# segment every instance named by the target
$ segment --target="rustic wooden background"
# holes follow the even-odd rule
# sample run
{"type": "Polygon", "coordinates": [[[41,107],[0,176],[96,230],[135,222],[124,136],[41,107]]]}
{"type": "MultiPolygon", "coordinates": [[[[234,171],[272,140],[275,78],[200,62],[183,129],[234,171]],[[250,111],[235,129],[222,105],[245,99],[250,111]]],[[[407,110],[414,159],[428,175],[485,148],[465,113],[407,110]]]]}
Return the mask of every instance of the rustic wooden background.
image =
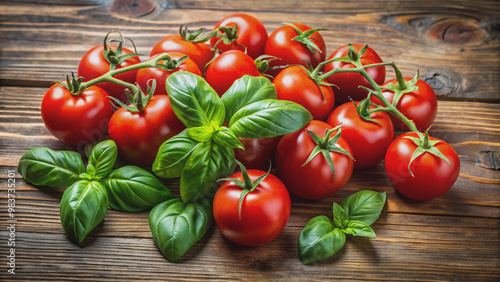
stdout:
{"type": "MultiPolygon", "coordinates": [[[[351,280],[499,281],[500,275],[500,1],[428,0],[286,1],[122,0],[50,1],[18,0],[0,2],[0,279],[43,280],[203,280],[320,280],[327,279],[351,280]],[[357,170],[347,186],[333,196],[321,201],[308,201],[292,198],[292,214],[288,225],[276,240],[265,246],[251,248],[238,246],[224,239],[215,226],[177,263],[169,263],[157,249],[148,226],[148,212],[132,214],[110,211],[103,222],[88,237],[81,246],[74,245],[64,235],[59,218],[59,203],[63,189],[36,188],[24,182],[20,175],[16,173],[16,275],[7,274],[8,237],[7,188],[8,170],[14,170],[22,154],[34,146],[46,146],[56,150],[71,149],[54,138],[45,128],[40,116],[40,102],[51,81],[63,79],[65,74],[76,70],[79,59],[89,48],[101,43],[104,35],[111,29],[117,29],[137,43],[139,52],[147,55],[155,42],[168,34],[177,33],[180,24],[189,24],[190,28],[212,28],[219,19],[234,12],[244,12],[259,18],[271,32],[284,22],[301,22],[317,28],[327,28],[322,34],[327,44],[328,54],[341,45],[350,42],[368,43],[385,60],[393,60],[408,77],[420,70],[421,75],[436,91],[439,97],[439,111],[430,135],[449,141],[461,157],[462,167],[460,177],[452,189],[440,198],[423,202],[411,201],[394,191],[385,176],[382,164],[370,169],[357,170]],[[388,201],[379,220],[372,226],[378,238],[349,238],[342,252],[327,260],[304,267],[298,259],[296,244],[299,232],[312,217],[320,214],[331,215],[331,205],[362,189],[388,192],[388,201]]],[[[177,182],[165,182],[177,194],[177,182]]]]}

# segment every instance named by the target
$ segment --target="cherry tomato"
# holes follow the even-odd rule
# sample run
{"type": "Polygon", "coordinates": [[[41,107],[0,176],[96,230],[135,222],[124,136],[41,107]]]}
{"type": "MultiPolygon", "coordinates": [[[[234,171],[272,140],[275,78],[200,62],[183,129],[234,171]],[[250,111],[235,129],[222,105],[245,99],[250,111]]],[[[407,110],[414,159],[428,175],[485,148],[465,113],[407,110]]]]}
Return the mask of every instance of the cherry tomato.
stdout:
{"type": "MultiPolygon", "coordinates": [[[[230,50],[238,50],[245,51],[246,46],[246,52],[251,58],[255,59],[264,53],[265,44],[268,38],[267,32],[263,24],[256,18],[244,13],[237,13],[225,17],[222,19],[215,25],[214,30],[220,27],[233,27],[237,26],[237,39],[229,45],[227,45],[223,42],[216,43],[221,39],[218,37],[212,37],[210,40],[210,44],[213,49],[217,43],[217,48],[223,52],[230,50]]],[[[223,34],[220,30],[218,34],[223,34]]]]}
{"type": "MultiPolygon", "coordinates": [[[[315,32],[309,36],[311,42],[315,44],[320,49],[312,51],[304,44],[293,39],[299,35],[297,31],[291,26],[287,25],[283,25],[271,33],[265,47],[265,54],[280,58],[280,60],[274,60],[270,62],[270,67],[284,67],[288,65],[301,65],[308,67],[307,63],[314,67],[325,60],[326,52],[326,46],[322,36],[317,32],[315,32]]],[[[311,27],[304,24],[294,23],[293,25],[303,32],[313,29],[311,27]]],[[[267,73],[273,76],[277,75],[281,69],[267,71],[267,73]]]]}
{"type": "Polygon", "coordinates": [[[281,138],[281,137],[262,138],[258,139],[242,138],[238,138],[244,146],[245,150],[239,149],[235,149],[235,158],[243,164],[246,168],[250,169],[267,170],[272,162],[274,164],[274,157],[277,146],[281,138]]]}
{"type": "MultiPolygon", "coordinates": [[[[437,106],[438,108],[437,99],[435,93],[431,86],[422,80],[418,79],[415,85],[419,89],[403,94],[396,107],[403,115],[414,122],[418,130],[423,131],[427,130],[432,125],[437,114],[437,106]]],[[[396,129],[407,130],[409,129],[407,125],[398,118],[391,114],[391,118],[396,129]]],[[[382,93],[385,98],[391,103],[393,102],[394,92],[390,90],[384,90],[382,93]]],[[[393,85],[397,84],[396,79],[391,79],[383,84],[382,86],[393,85]]],[[[377,98],[372,95],[371,101],[382,106],[384,104],[377,98]]],[[[405,81],[409,81],[414,78],[409,77],[405,77],[405,81]]]]}
{"type": "Polygon", "coordinates": [[[101,88],[96,86],[91,86],[79,95],[73,95],[64,87],[57,83],[50,87],[43,97],[41,108],[41,115],[46,128],[57,138],[63,142],[70,145],[83,145],[92,141],[100,140],[106,132],[108,127],[108,122],[113,113],[113,108],[111,102],[105,97],[109,94],[101,88]]]}
{"type": "MultiPolygon", "coordinates": [[[[202,75],[196,63],[189,58],[186,58],[181,64],[181,65],[170,71],[165,70],[160,68],[142,68],[137,71],[136,81],[139,85],[145,94],[147,89],[147,84],[150,79],[155,79],[156,81],[155,95],[167,95],[165,84],[167,78],[173,73],[179,71],[185,71],[190,72],[196,74],[200,76],[202,75]]],[[[172,60],[178,60],[186,55],[172,52],[169,54],[172,60]]],[[[164,61],[161,61],[159,63],[163,65],[164,61]]],[[[159,55],[154,55],[153,58],[159,55]]]]}
{"type": "MultiPolygon", "coordinates": [[[[325,136],[325,131],[333,128],[325,122],[313,120],[302,129],[295,132],[284,135],[278,145],[276,153],[276,167],[279,177],[290,192],[300,197],[307,199],[321,199],[330,196],[342,188],[349,180],[353,171],[353,160],[347,155],[335,152],[329,152],[334,164],[335,170],[335,178],[331,169],[322,153],[315,156],[310,162],[303,166],[306,161],[313,150],[317,145],[311,136],[307,133],[306,129],[322,137],[325,136]]],[[[352,150],[346,141],[341,136],[336,145],[346,150],[352,155],[352,150]]]]}
{"type": "MultiPolygon", "coordinates": [[[[243,189],[231,181],[224,182],[220,188],[216,192],[213,203],[213,209],[214,219],[218,227],[223,235],[230,240],[240,245],[253,246],[265,244],[276,238],[282,231],[286,225],[290,216],[291,204],[290,198],[287,189],[283,184],[276,176],[269,174],[265,179],[261,181],[255,189],[247,194],[244,198],[241,205],[241,213],[239,208],[240,196],[243,189]]],[[[248,170],[248,175],[253,182],[260,176],[265,175],[265,171],[255,170],[248,170]]],[[[241,171],[229,177],[244,181],[241,171]]]]}
{"type": "MultiPolygon", "coordinates": [[[[84,77],[84,81],[88,81],[101,76],[109,71],[110,71],[110,64],[106,59],[104,55],[104,49],[103,45],[98,45],[89,50],[81,59],[78,68],[78,77],[84,77]]],[[[103,82],[96,85],[106,90],[105,91],[110,95],[122,101],[127,101],[124,90],[127,88],[117,84],[109,82],[103,82]]],[[[118,79],[133,84],[135,81],[137,70],[133,70],[114,76],[118,79]]],[[[139,63],[141,62],[138,56],[129,58],[120,64],[116,66],[116,70],[122,68],[139,63]]],[[[122,54],[133,54],[134,52],[124,47],[122,49],[122,54]]],[[[116,46],[109,46],[114,50],[116,50],[116,46]]]]}
{"type": "Polygon", "coordinates": [[[322,120],[324,121],[333,109],[335,104],[335,97],[331,86],[319,85],[308,76],[307,72],[301,66],[292,66],[284,69],[277,75],[273,81],[276,87],[278,99],[283,100],[289,100],[298,103],[307,109],[312,115],[314,120],[322,120]]]}
{"type": "MultiPolygon", "coordinates": [[[[342,104],[350,101],[350,98],[355,101],[359,101],[367,97],[368,92],[358,86],[363,86],[373,90],[370,84],[361,74],[355,73],[339,73],[325,79],[330,83],[337,85],[332,87],[335,89],[336,99],[338,103],[342,104]]],[[[371,48],[369,46],[359,60],[362,65],[366,65],[378,63],[383,63],[379,55],[371,48]]],[[[366,70],[371,78],[379,85],[385,81],[386,71],[385,66],[367,68],[366,70]]],[[[325,65],[325,73],[337,68],[349,69],[357,67],[353,64],[339,61],[335,61],[325,65]]],[[[343,45],[333,52],[328,59],[348,57],[349,50],[348,45],[343,45]]],[[[362,44],[353,43],[352,45],[357,54],[363,47],[362,44]]]]}
{"type": "Polygon", "coordinates": [[[262,76],[262,75],[257,68],[256,64],[252,58],[243,52],[238,50],[229,50],[220,55],[211,62],[207,69],[206,76],[206,80],[221,97],[230,87],[235,81],[245,75],[256,76],[262,76]]]}
{"type": "Polygon", "coordinates": [[[429,200],[440,196],[447,192],[453,185],[459,176],[460,170],[460,161],[458,155],[449,144],[439,139],[430,137],[430,140],[439,140],[435,147],[449,160],[450,164],[438,157],[430,153],[426,152],[415,159],[411,164],[410,169],[414,176],[411,175],[408,166],[414,151],[416,150],[417,146],[414,142],[406,137],[417,137],[417,134],[412,132],[401,135],[392,142],[387,151],[385,159],[385,169],[388,177],[393,186],[401,193],[410,198],[418,200],[429,200]]]}
{"type": "MultiPolygon", "coordinates": [[[[334,127],[342,124],[342,138],[346,140],[351,148],[353,153],[354,163],[354,168],[362,168],[374,166],[384,158],[388,147],[394,139],[394,128],[391,120],[388,114],[384,112],[377,112],[370,114],[370,118],[374,121],[367,121],[359,116],[355,105],[353,102],[348,102],[336,108],[328,117],[327,123],[334,127]]],[[[359,101],[355,103],[359,106],[359,101]]]]}
{"type": "Polygon", "coordinates": [[[115,141],[120,152],[126,159],[135,164],[153,164],[158,150],[162,143],[179,133],[185,128],[181,121],[177,118],[172,109],[167,95],[154,95],[143,111],[139,112],[132,112],[123,107],[119,109],[114,113],[109,122],[109,138],[115,141]]]}
{"type": "Polygon", "coordinates": [[[189,58],[195,62],[198,66],[201,72],[204,72],[206,66],[214,56],[214,52],[211,50],[209,45],[205,43],[195,43],[185,40],[181,35],[178,34],[174,35],[169,35],[163,38],[155,44],[150,54],[151,57],[155,55],[167,52],[168,53],[173,52],[185,54],[190,56],[189,58]]]}

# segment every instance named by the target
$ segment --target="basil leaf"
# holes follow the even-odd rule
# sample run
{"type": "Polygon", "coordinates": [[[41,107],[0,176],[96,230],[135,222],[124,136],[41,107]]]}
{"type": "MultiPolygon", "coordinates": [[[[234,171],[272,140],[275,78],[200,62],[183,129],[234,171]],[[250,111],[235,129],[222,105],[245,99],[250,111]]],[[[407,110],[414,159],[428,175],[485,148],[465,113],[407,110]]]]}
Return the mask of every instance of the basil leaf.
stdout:
{"type": "Polygon", "coordinates": [[[153,208],[149,216],[149,225],[155,242],[164,256],[170,261],[174,262],[187,252],[192,246],[202,238],[212,223],[213,219],[211,206],[206,201],[201,204],[184,204],[180,198],[174,198],[160,204],[153,208]]]}
{"type": "Polygon", "coordinates": [[[240,109],[245,106],[255,102],[267,99],[277,99],[277,94],[275,86],[268,78],[262,77],[256,77],[246,75],[236,80],[233,84],[224,94],[221,98],[225,108],[225,120],[229,122],[234,114],[240,109]]]}
{"type": "Polygon", "coordinates": [[[386,200],[386,196],[385,192],[380,193],[373,191],[368,190],[364,190],[356,193],[350,196],[344,200],[341,204],[342,208],[344,209],[348,216],[348,220],[355,220],[360,221],[368,225],[373,224],[378,218],[385,204],[386,200]]]}
{"type": "Polygon", "coordinates": [[[229,126],[230,129],[236,136],[246,138],[263,138],[274,137],[297,131],[306,125],[312,118],[311,114],[305,108],[298,104],[290,101],[269,99],[256,102],[246,106],[237,111],[231,119],[229,126]]]}
{"type": "Polygon", "coordinates": [[[188,128],[193,127],[210,126],[212,121],[220,126],[223,122],[225,113],[224,106],[218,95],[202,77],[188,72],[175,72],[166,79],[166,88],[171,106],[176,115],[188,128]]]}
{"type": "Polygon", "coordinates": [[[17,168],[27,182],[39,186],[62,187],[69,186],[79,180],[80,180],[80,175],[86,171],[80,154],[69,151],[54,151],[45,147],[36,147],[24,153],[19,162],[17,168]]]}
{"type": "Polygon", "coordinates": [[[212,137],[214,141],[218,144],[223,147],[236,148],[244,149],[244,147],[240,140],[239,140],[229,128],[225,127],[220,127],[220,129],[215,132],[212,137]]]}
{"type": "Polygon", "coordinates": [[[99,143],[92,149],[89,159],[89,162],[87,168],[87,173],[98,178],[101,178],[107,175],[112,169],[116,161],[118,154],[118,150],[116,144],[113,140],[107,140],[99,143]],[[92,173],[88,170],[93,170],[92,173]]]}
{"type": "Polygon", "coordinates": [[[103,220],[107,212],[109,205],[108,195],[105,188],[99,182],[86,180],[80,180],[67,188],[63,194],[60,205],[60,218],[62,226],[68,238],[72,241],[78,244],[82,242],[85,237],[103,220]]]}
{"type": "Polygon", "coordinates": [[[164,186],[162,182],[147,171],[135,166],[124,166],[111,172],[107,177],[100,180],[106,189],[108,193],[110,207],[115,210],[130,212],[136,212],[152,208],[158,204],[174,197],[168,188],[164,186]]]}
{"type": "Polygon", "coordinates": [[[223,147],[212,141],[201,143],[192,154],[186,164],[182,173],[180,181],[180,192],[182,200],[186,203],[193,202],[205,198],[211,198],[215,192],[218,186],[216,181],[220,178],[228,175],[235,169],[234,154],[234,149],[227,147],[223,147]]]}
{"type": "Polygon", "coordinates": [[[341,231],[347,234],[350,234],[354,236],[359,236],[372,238],[376,238],[376,234],[375,233],[371,227],[365,223],[358,221],[354,220],[352,221],[348,221],[346,227],[341,229],[341,231]]]}
{"type": "Polygon", "coordinates": [[[347,214],[341,206],[336,203],[334,203],[333,206],[333,214],[335,226],[339,228],[345,228],[347,225],[348,220],[348,216],[347,214]]]}
{"type": "Polygon", "coordinates": [[[339,251],[344,246],[346,238],[345,234],[340,229],[335,228],[331,220],[327,216],[317,216],[310,220],[301,232],[298,241],[299,260],[304,264],[309,264],[319,260],[329,258],[339,251]]]}
{"type": "Polygon", "coordinates": [[[176,178],[180,177],[185,165],[192,153],[198,147],[199,143],[191,138],[187,133],[187,128],[185,130],[163,143],[160,147],[155,160],[152,166],[153,173],[159,177],[166,178],[176,178]]]}
{"type": "Polygon", "coordinates": [[[197,127],[187,128],[187,134],[193,139],[198,142],[205,142],[209,141],[212,137],[213,131],[213,127],[211,126],[200,126],[202,127],[197,127]]]}

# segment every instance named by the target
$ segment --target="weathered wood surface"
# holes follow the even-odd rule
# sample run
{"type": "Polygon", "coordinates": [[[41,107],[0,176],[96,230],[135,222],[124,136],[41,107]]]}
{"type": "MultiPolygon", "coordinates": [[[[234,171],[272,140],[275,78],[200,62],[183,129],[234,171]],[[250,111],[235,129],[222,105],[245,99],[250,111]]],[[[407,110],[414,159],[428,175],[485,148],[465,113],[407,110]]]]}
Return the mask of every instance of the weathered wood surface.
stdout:
{"type": "MultiPolygon", "coordinates": [[[[500,279],[500,91],[500,46],[499,42],[500,8],[498,1],[266,1],[123,1],[121,6],[114,1],[23,1],[0,1],[0,279],[42,280],[200,280],[204,279],[223,280],[353,280],[496,281],[500,279]],[[7,188],[8,170],[14,170],[21,155],[34,146],[46,146],[56,150],[81,150],[63,144],[49,134],[40,117],[40,102],[50,81],[63,79],[64,75],[76,69],[79,59],[87,49],[99,43],[107,31],[114,28],[135,40],[145,58],[155,42],[167,34],[176,33],[180,24],[188,24],[192,28],[211,28],[222,16],[241,11],[254,15],[262,21],[270,32],[285,22],[302,22],[317,28],[329,28],[323,33],[329,53],[346,42],[368,43],[386,60],[393,60],[406,75],[414,75],[417,69],[436,90],[440,98],[438,116],[430,134],[447,141],[457,150],[462,163],[461,174],[455,186],[443,197],[423,202],[412,201],[396,193],[385,177],[383,165],[356,171],[347,186],[333,196],[320,201],[307,201],[292,197],[292,216],[283,233],[268,245],[254,248],[240,247],[223,238],[215,226],[177,263],[173,264],[164,259],[152,239],[147,220],[148,213],[124,213],[109,211],[105,219],[80,246],[73,245],[63,233],[59,218],[59,202],[64,189],[34,188],[16,174],[16,276],[7,274],[8,237],[7,188]],[[363,188],[387,192],[388,200],[380,219],[373,225],[377,239],[350,238],[341,252],[328,260],[307,266],[299,263],[296,244],[298,235],[309,219],[318,214],[330,215],[332,204],[363,188]]],[[[178,183],[170,180],[167,185],[178,195],[178,183]]]]}

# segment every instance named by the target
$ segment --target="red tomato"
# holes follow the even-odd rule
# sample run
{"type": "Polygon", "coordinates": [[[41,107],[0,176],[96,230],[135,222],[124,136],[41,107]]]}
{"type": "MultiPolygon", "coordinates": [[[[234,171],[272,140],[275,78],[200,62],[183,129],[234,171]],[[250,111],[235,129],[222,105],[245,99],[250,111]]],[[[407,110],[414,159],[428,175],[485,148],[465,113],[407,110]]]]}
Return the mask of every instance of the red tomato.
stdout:
{"type": "MultiPolygon", "coordinates": [[[[385,153],[394,138],[394,128],[391,120],[388,114],[384,112],[377,112],[370,114],[370,118],[380,123],[380,125],[373,121],[367,121],[359,116],[355,105],[351,102],[348,102],[336,108],[328,117],[327,123],[334,127],[342,124],[342,138],[346,140],[351,148],[353,153],[354,163],[354,167],[359,168],[374,166],[385,157],[385,153]]],[[[359,106],[359,101],[355,103],[359,106]]]]}
{"type": "Polygon", "coordinates": [[[271,162],[274,163],[274,157],[277,146],[281,138],[281,136],[277,137],[267,138],[254,139],[244,138],[238,138],[244,146],[245,150],[239,149],[235,149],[235,158],[243,164],[246,168],[250,169],[267,170],[269,167],[271,162]]]}
{"type": "MultiPolygon", "coordinates": [[[[306,131],[306,129],[315,133],[321,137],[325,135],[326,130],[332,129],[332,127],[324,122],[313,120],[304,128],[295,132],[284,135],[278,145],[276,153],[276,167],[278,175],[290,192],[300,197],[308,199],[321,199],[330,196],[342,188],[349,180],[353,171],[353,160],[345,154],[329,152],[335,167],[335,178],[331,169],[321,152],[313,158],[309,163],[303,166],[310,154],[317,145],[313,139],[306,131]]],[[[341,137],[336,144],[346,150],[352,155],[352,151],[347,142],[341,137]]]]}
{"type": "Polygon", "coordinates": [[[101,88],[93,85],[77,96],[73,95],[64,87],[57,83],[48,89],[43,98],[41,106],[41,115],[47,129],[57,138],[63,142],[70,145],[83,145],[92,141],[100,140],[106,132],[108,127],[108,122],[113,113],[113,108],[111,102],[105,97],[109,95],[101,88]]]}
{"type": "MultiPolygon", "coordinates": [[[[326,52],[326,45],[321,35],[317,31],[308,37],[318,47],[320,51],[317,50],[311,51],[307,46],[300,42],[291,40],[299,35],[293,27],[288,25],[283,25],[271,33],[265,47],[265,54],[280,58],[280,60],[274,60],[270,62],[270,67],[284,67],[288,65],[301,65],[308,67],[307,63],[314,67],[325,60],[326,52]]],[[[309,26],[298,23],[293,23],[297,28],[303,32],[313,29],[309,26]]],[[[281,69],[267,71],[269,75],[276,76],[281,69]]]]}
{"type": "MultiPolygon", "coordinates": [[[[189,58],[188,58],[183,61],[181,65],[174,69],[170,71],[165,70],[160,68],[142,68],[137,71],[136,81],[139,85],[145,94],[147,89],[147,84],[150,79],[156,79],[156,88],[154,94],[157,95],[167,95],[165,84],[167,78],[173,73],[179,71],[185,71],[190,72],[196,74],[200,76],[202,75],[196,63],[189,58]]],[[[169,54],[172,60],[178,60],[186,55],[172,52],[169,54]]],[[[154,55],[151,59],[158,56],[159,55],[154,55]]],[[[161,61],[159,63],[163,65],[164,61],[161,61]]]]}
{"type": "Polygon", "coordinates": [[[223,53],[213,60],[207,68],[206,76],[206,80],[221,97],[230,87],[235,81],[245,75],[256,76],[262,76],[262,75],[257,68],[256,64],[252,58],[243,52],[238,50],[231,50],[223,53]]]}
{"type": "MultiPolygon", "coordinates": [[[[336,85],[337,87],[333,86],[335,90],[337,102],[342,104],[350,101],[351,97],[354,101],[360,101],[367,97],[368,92],[358,86],[362,86],[373,89],[370,84],[361,74],[355,73],[339,73],[325,79],[330,83],[336,85]]],[[[363,55],[358,59],[362,65],[366,65],[378,63],[382,63],[381,59],[378,55],[372,48],[368,47],[363,55]]],[[[385,65],[366,69],[370,77],[379,85],[385,81],[386,71],[385,65]]],[[[338,61],[329,63],[325,67],[325,73],[337,68],[349,69],[356,68],[355,64],[338,61]]],[[[348,57],[349,50],[348,45],[343,45],[333,52],[328,59],[348,57]]],[[[354,51],[359,52],[364,45],[353,43],[354,51]]]]}
{"type": "MultiPolygon", "coordinates": [[[[267,32],[263,24],[257,19],[247,14],[241,13],[236,13],[223,18],[215,25],[214,30],[220,27],[225,27],[223,26],[232,27],[237,26],[237,39],[229,45],[227,45],[223,42],[218,42],[217,48],[223,52],[230,50],[238,50],[245,51],[246,46],[246,53],[254,59],[265,53],[264,52],[265,45],[268,38],[267,32]]],[[[210,42],[211,48],[215,48],[215,46],[220,39],[220,37],[211,37],[210,42]]],[[[224,32],[219,31],[219,35],[224,32]]]]}
{"type": "Polygon", "coordinates": [[[312,115],[314,120],[322,120],[324,121],[333,109],[335,104],[335,98],[333,90],[330,86],[318,85],[315,81],[310,78],[304,69],[298,66],[292,66],[284,69],[277,75],[273,81],[276,87],[278,99],[283,100],[289,100],[298,103],[307,109],[312,115]]]}
{"type": "MultiPolygon", "coordinates": [[[[418,79],[415,85],[419,89],[403,94],[396,107],[403,115],[414,122],[418,130],[423,131],[427,130],[432,125],[437,114],[437,106],[438,108],[437,99],[435,93],[431,86],[422,80],[418,79]]],[[[407,130],[409,129],[407,125],[395,116],[391,114],[391,118],[396,129],[407,130]]],[[[383,90],[384,97],[391,103],[393,102],[394,91],[388,90],[383,90]]],[[[391,79],[383,84],[382,86],[393,85],[397,84],[396,79],[391,79]]],[[[382,106],[384,104],[377,98],[372,95],[371,101],[382,106]]],[[[409,77],[405,77],[405,81],[409,81],[414,78],[409,77]]]]}
{"type": "MultiPolygon", "coordinates": [[[[239,206],[240,196],[243,189],[235,184],[231,181],[226,181],[216,192],[213,203],[213,209],[214,219],[218,227],[223,235],[230,240],[240,245],[253,246],[265,244],[276,238],[282,231],[286,225],[290,216],[291,202],[287,189],[279,179],[270,173],[264,180],[259,183],[257,187],[246,195],[242,202],[240,214],[239,206]]],[[[248,170],[249,177],[253,181],[266,173],[264,171],[256,170],[248,170]]],[[[244,181],[241,172],[238,172],[229,177],[244,181]]]]}
{"type": "Polygon", "coordinates": [[[163,38],[155,44],[150,54],[151,57],[157,54],[175,52],[185,54],[190,56],[189,58],[195,62],[198,66],[201,72],[204,72],[206,66],[214,56],[214,53],[206,43],[194,43],[186,40],[181,37],[183,36],[176,34],[178,35],[169,35],[163,38]]]}
{"type": "Polygon", "coordinates": [[[404,137],[417,137],[417,134],[412,132],[401,135],[392,142],[387,151],[385,159],[385,167],[388,178],[394,187],[402,194],[410,198],[418,200],[429,200],[440,196],[447,192],[453,185],[459,176],[460,170],[460,161],[458,155],[450,145],[445,142],[438,139],[430,137],[430,140],[439,140],[435,146],[449,161],[451,166],[442,159],[430,153],[426,152],[415,159],[410,166],[411,171],[414,175],[413,177],[408,170],[408,165],[417,146],[413,141],[404,137]]]}
{"type": "MultiPolygon", "coordinates": [[[[98,45],[89,50],[81,59],[78,68],[78,77],[84,77],[84,81],[88,81],[101,76],[110,70],[110,64],[106,59],[104,55],[104,49],[103,45],[98,45]]],[[[103,82],[96,85],[106,90],[105,91],[110,95],[124,102],[127,100],[124,90],[127,88],[110,82],[103,82]]],[[[133,84],[135,81],[137,70],[132,70],[115,76],[115,78],[133,84]]],[[[141,62],[138,56],[129,58],[117,66],[116,69],[122,68],[139,63],[141,62]]],[[[123,47],[122,50],[122,54],[132,54],[135,52],[123,47]]],[[[116,46],[112,46],[108,48],[116,49],[116,46]]]]}
{"type": "Polygon", "coordinates": [[[162,143],[179,133],[185,128],[181,121],[177,118],[172,109],[167,95],[154,95],[144,110],[140,112],[131,112],[125,108],[120,108],[114,113],[109,122],[109,138],[115,141],[120,153],[131,162],[135,164],[153,164],[158,150],[162,143]]]}

